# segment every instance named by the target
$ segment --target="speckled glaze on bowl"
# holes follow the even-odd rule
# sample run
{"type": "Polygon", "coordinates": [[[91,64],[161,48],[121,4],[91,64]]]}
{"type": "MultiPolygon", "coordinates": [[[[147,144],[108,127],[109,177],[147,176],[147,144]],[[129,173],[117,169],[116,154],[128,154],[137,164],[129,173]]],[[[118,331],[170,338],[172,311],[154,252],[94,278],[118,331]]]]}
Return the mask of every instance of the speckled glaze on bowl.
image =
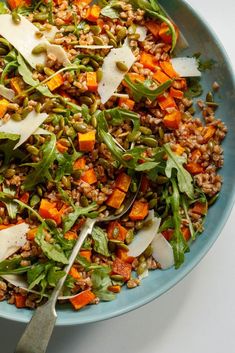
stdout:
{"type": "MultiPolygon", "coordinates": [[[[221,86],[217,100],[221,104],[216,114],[227,124],[229,132],[223,144],[225,155],[225,164],[221,172],[224,179],[224,183],[220,197],[216,204],[212,206],[206,221],[204,233],[192,244],[190,253],[186,255],[185,263],[178,271],[173,268],[166,271],[157,271],[151,272],[150,276],[144,280],[141,286],[133,290],[123,289],[115,301],[101,303],[96,306],[90,306],[78,312],[73,311],[70,306],[58,306],[57,309],[58,316],[57,325],[74,325],[94,322],[114,317],[125,313],[141,306],[160,296],[176,284],[194,268],[208,251],[215,241],[220,233],[231,211],[235,198],[235,137],[235,113],[233,106],[235,99],[235,90],[234,75],[225,51],[213,32],[204,21],[195,12],[188,4],[180,0],[161,0],[160,2],[174,19],[189,42],[190,46],[183,54],[184,55],[200,52],[205,59],[213,58],[216,62],[212,71],[208,71],[203,75],[202,84],[205,92],[210,89],[214,80],[218,81],[221,86]]],[[[30,310],[22,309],[18,309],[14,306],[10,305],[5,302],[0,302],[0,317],[21,322],[28,322],[32,314],[30,310]]]]}

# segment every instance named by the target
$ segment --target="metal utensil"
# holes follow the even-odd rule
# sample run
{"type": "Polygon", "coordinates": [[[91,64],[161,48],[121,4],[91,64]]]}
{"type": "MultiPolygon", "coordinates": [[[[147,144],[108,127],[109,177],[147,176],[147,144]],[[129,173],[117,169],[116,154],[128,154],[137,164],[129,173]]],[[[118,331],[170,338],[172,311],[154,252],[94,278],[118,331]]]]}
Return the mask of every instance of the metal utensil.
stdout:
{"type": "Polygon", "coordinates": [[[98,222],[107,222],[115,220],[123,216],[130,208],[135,200],[139,191],[140,181],[136,193],[131,194],[129,198],[127,198],[123,211],[117,215],[111,215],[105,218],[87,219],[82,228],[78,239],[74,247],[70,256],[69,261],[64,270],[66,274],[63,278],[62,277],[53,291],[51,296],[47,303],[37,308],[33,315],[16,347],[15,353],[45,353],[54,327],[57,317],[55,308],[57,300],[70,269],[73,264],[82,245],[88,234],[91,234],[94,225],[98,222]]]}

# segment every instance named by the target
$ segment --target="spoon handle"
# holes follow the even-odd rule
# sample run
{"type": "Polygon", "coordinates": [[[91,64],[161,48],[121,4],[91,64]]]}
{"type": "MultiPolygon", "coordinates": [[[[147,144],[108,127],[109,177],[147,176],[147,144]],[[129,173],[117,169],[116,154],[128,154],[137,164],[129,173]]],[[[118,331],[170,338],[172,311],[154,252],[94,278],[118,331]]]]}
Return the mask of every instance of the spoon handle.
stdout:
{"type": "Polygon", "coordinates": [[[96,223],[97,219],[87,219],[81,230],[79,237],[76,243],[70,256],[68,265],[64,268],[65,276],[61,278],[57,285],[53,291],[51,296],[47,303],[37,308],[26,328],[16,348],[15,353],[45,353],[57,318],[55,307],[57,299],[67,276],[85,239],[86,239],[87,235],[91,233],[95,223],[96,223]]]}

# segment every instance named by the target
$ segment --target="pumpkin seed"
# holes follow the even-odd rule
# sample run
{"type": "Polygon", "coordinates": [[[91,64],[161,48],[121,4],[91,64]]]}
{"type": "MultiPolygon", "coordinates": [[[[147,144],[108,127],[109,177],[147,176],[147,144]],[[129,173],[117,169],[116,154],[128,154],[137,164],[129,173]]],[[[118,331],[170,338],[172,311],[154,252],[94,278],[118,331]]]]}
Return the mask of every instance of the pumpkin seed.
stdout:
{"type": "Polygon", "coordinates": [[[121,214],[123,211],[125,206],[123,205],[125,204],[122,205],[116,210],[114,214],[117,215],[121,214]]]}
{"type": "Polygon", "coordinates": [[[133,241],[134,237],[134,235],[133,230],[129,230],[126,236],[126,239],[125,240],[127,245],[128,245],[133,241]]]}
{"type": "Polygon", "coordinates": [[[76,136],[76,132],[73,127],[68,127],[65,132],[67,136],[68,136],[72,138],[74,138],[76,136]]]}
{"type": "Polygon", "coordinates": [[[54,108],[51,110],[55,113],[60,113],[58,114],[66,113],[67,110],[63,108],[59,108],[58,106],[58,108],[54,108]]]}
{"type": "Polygon", "coordinates": [[[76,29],[74,25],[70,25],[63,27],[64,28],[64,32],[70,32],[70,33],[75,31],[75,29],[76,29]]]}
{"type": "Polygon", "coordinates": [[[43,33],[41,31],[37,31],[35,34],[35,37],[38,38],[42,38],[43,37],[43,33]]]}
{"type": "Polygon", "coordinates": [[[71,183],[69,177],[63,176],[61,180],[65,188],[70,189],[71,189],[71,183]]]}
{"type": "Polygon", "coordinates": [[[135,225],[135,228],[138,230],[142,229],[144,225],[144,222],[142,221],[137,221],[135,225]]]}
{"type": "Polygon", "coordinates": [[[83,195],[82,195],[80,199],[80,205],[83,207],[87,207],[89,203],[87,197],[83,195]]]}
{"type": "MultiPolygon", "coordinates": [[[[97,120],[96,116],[93,115],[91,119],[91,124],[95,129],[97,126],[97,120]]],[[[96,107],[97,109],[97,104],[96,107]]]]}
{"type": "Polygon", "coordinates": [[[26,148],[29,153],[35,156],[37,156],[39,153],[39,149],[37,147],[30,145],[28,146],[26,147],[28,148],[26,148]]]}
{"type": "Polygon", "coordinates": [[[108,30],[106,30],[106,33],[109,38],[115,40],[116,42],[116,38],[112,32],[108,30]]]}
{"type": "Polygon", "coordinates": [[[32,54],[36,55],[46,52],[46,46],[44,44],[41,44],[37,45],[37,46],[33,48],[32,53],[32,54]]]}
{"type": "Polygon", "coordinates": [[[59,125],[61,129],[63,129],[65,125],[65,121],[64,117],[62,117],[59,122],[59,125]]]}
{"type": "Polygon", "coordinates": [[[38,102],[35,108],[35,111],[38,113],[40,113],[42,105],[40,102],[38,102]]]}
{"type": "Polygon", "coordinates": [[[89,106],[93,104],[93,102],[92,98],[91,98],[87,96],[81,96],[80,98],[80,102],[83,104],[85,104],[89,106]]]}
{"type": "Polygon", "coordinates": [[[19,113],[15,113],[11,115],[11,118],[15,121],[21,121],[22,119],[21,115],[19,113]]]}
{"type": "Polygon", "coordinates": [[[86,124],[85,123],[75,122],[73,125],[74,129],[78,132],[82,133],[86,133],[88,129],[86,124]]]}
{"type": "Polygon", "coordinates": [[[70,141],[69,140],[65,138],[61,138],[60,141],[60,142],[63,146],[70,147],[71,145],[70,141]]]}
{"type": "Polygon", "coordinates": [[[107,209],[107,207],[108,206],[105,205],[101,206],[98,210],[99,213],[101,213],[107,209]]]}
{"type": "Polygon", "coordinates": [[[112,275],[109,277],[113,280],[118,281],[124,281],[124,277],[120,275],[112,275]]]}
{"type": "Polygon", "coordinates": [[[138,140],[140,138],[141,134],[140,130],[139,132],[137,132],[133,135],[134,134],[130,134],[127,136],[127,140],[130,142],[133,142],[138,140]]]}
{"type": "Polygon", "coordinates": [[[73,178],[76,179],[80,179],[80,178],[82,174],[82,170],[77,169],[77,170],[72,171],[73,178]]]}
{"type": "Polygon", "coordinates": [[[48,76],[50,76],[54,74],[54,71],[51,69],[47,67],[44,67],[44,73],[48,76]]]}
{"type": "Polygon", "coordinates": [[[22,111],[22,115],[21,113],[22,120],[25,119],[30,112],[31,110],[27,108],[24,108],[22,111]]]}
{"type": "Polygon", "coordinates": [[[90,59],[90,63],[94,69],[98,69],[100,65],[99,64],[98,62],[93,59],[90,59]]]}
{"type": "Polygon", "coordinates": [[[21,18],[20,18],[19,14],[14,11],[12,13],[12,20],[15,24],[19,24],[21,22],[21,18]]]}
{"type": "Polygon", "coordinates": [[[151,245],[149,245],[143,253],[143,255],[146,257],[144,258],[149,258],[152,254],[153,250],[151,245]]]}
{"type": "Polygon", "coordinates": [[[122,243],[117,244],[117,247],[122,249],[128,251],[129,249],[127,245],[125,243],[121,242],[122,243]]]}
{"type": "Polygon", "coordinates": [[[97,45],[104,45],[104,43],[103,39],[97,36],[94,36],[93,39],[94,44],[97,45]]]}
{"type": "Polygon", "coordinates": [[[90,25],[86,24],[83,29],[83,33],[86,34],[90,31],[90,25]]]}
{"type": "Polygon", "coordinates": [[[214,100],[214,98],[212,92],[209,91],[206,96],[206,102],[213,102],[214,100]]]}
{"type": "Polygon", "coordinates": [[[158,200],[159,199],[155,198],[149,201],[149,208],[152,209],[156,207],[158,202],[158,200]]]}
{"type": "Polygon", "coordinates": [[[89,57],[86,57],[82,59],[81,64],[83,65],[87,65],[89,63],[90,59],[89,57]]]}
{"type": "Polygon", "coordinates": [[[121,71],[123,72],[128,71],[128,67],[126,66],[124,62],[118,61],[116,63],[116,67],[121,71]]]}
{"type": "Polygon", "coordinates": [[[98,83],[102,80],[103,74],[103,72],[101,68],[99,68],[96,73],[97,77],[97,81],[98,83]]]}
{"type": "Polygon", "coordinates": [[[11,168],[10,168],[6,170],[5,173],[5,177],[8,179],[12,178],[15,174],[16,173],[15,169],[11,168]]]}
{"type": "Polygon", "coordinates": [[[127,31],[125,27],[123,27],[118,31],[117,35],[117,39],[119,42],[123,40],[126,36],[127,35],[127,31]]]}
{"type": "Polygon", "coordinates": [[[219,193],[217,193],[217,194],[210,198],[208,202],[208,206],[210,206],[214,204],[217,200],[219,197],[219,193]]]}
{"type": "Polygon", "coordinates": [[[113,39],[110,39],[109,41],[109,45],[112,45],[115,49],[117,46],[117,41],[113,39]]]}
{"type": "Polygon", "coordinates": [[[147,269],[147,265],[146,262],[141,262],[138,266],[136,271],[138,275],[139,275],[143,274],[146,269],[147,269]]]}
{"type": "Polygon", "coordinates": [[[48,14],[46,13],[38,13],[34,14],[34,20],[39,21],[44,21],[48,19],[48,14]]]}
{"type": "Polygon", "coordinates": [[[37,205],[40,201],[40,197],[36,194],[32,196],[29,203],[30,203],[30,206],[33,207],[37,205]]]}
{"type": "Polygon", "coordinates": [[[136,33],[128,35],[128,38],[131,40],[139,40],[140,36],[138,33],[136,33]]]}
{"type": "Polygon", "coordinates": [[[158,131],[159,135],[159,136],[162,140],[164,136],[164,131],[162,127],[159,127],[158,131]]]}
{"type": "Polygon", "coordinates": [[[142,139],[142,143],[147,146],[150,147],[157,147],[158,143],[157,142],[154,138],[149,137],[145,137],[142,139]]]}
{"type": "Polygon", "coordinates": [[[98,160],[101,165],[106,169],[109,169],[110,167],[110,163],[106,160],[102,158],[98,158],[100,159],[98,160]]]}
{"type": "Polygon", "coordinates": [[[167,177],[163,176],[157,176],[156,180],[157,184],[161,184],[160,185],[167,183],[169,179],[167,177]]]}
{"type": "Polygon", "coordinates": [[[97,35],[101,33],[101,28],[99,26],[95,25],[91,26],[90,25],[90,29],[94,35],[97,35]]]}
{"type": "Polygon", "coordinates": [[[210,150],[212,153],[215,145],[215,144],[214,140],[210,140],[207,145],[208,145],[209,150],[210,150]]]}
{"type": "Polygon", "coordinates": [[[0,56],[3,56],[7,54],[8,52],[6,49],[2,48],[0,48],[0,56]]]}
{"type": "Polygon", "coordinates": [[[37,192],[37,194],[41,197],[43,194],[43,190],[41,186],[37,186],[36,188],[37,192]]]}
{"type": "Polygon", "coordinates": [[[145,135],[151,135],[152,133],[151,129],[144,126],[140,126],[139,130],[141,130],[139,131],[145,135]]]}

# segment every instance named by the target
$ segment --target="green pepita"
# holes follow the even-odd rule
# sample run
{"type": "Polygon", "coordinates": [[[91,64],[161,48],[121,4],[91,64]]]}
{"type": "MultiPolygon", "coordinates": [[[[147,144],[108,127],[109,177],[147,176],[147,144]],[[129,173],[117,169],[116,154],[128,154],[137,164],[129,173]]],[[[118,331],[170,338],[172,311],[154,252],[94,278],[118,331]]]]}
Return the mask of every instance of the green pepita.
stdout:
{"type": "Polygon", "coordinates": [[[30,146],[26,146],[28,147],[26,148],[29,153],[35,156],[37,156],[39,153],[39,149],[36,147],[32,145],[28,145],[30,146]]]}
{"type": "Polygon", "coordinates": [[[34,21],[44,21],[48,19],[48,13],[38,13],[34,14],[34,21]]]}
{"type": "Polygon", "coordinates": [[[19,14],[14,11],[12,13],[12,20],[15,24],[19,24],[21,22],[21,18],[20,18],[19,14]]]}
{"type": "Polygon", "coordinates": [[[21,121],[22,119],[21,115],[19,113],[15,113],[11,115],[11,118],[15,121],[21,121]]]}
{"type": "Polygon", "coordinates": [[[101,29],[100,26],[92,25],[94,26],[90,26],[90,29],[94,35],[99,35],[101,33],[101,29]]]}
{"type": "Polygon", "coordinates": [[[151,135],[152,133],[151,129],[147,127],[143,126],[140,126],[139,130],[141,130],[139,131],[145,135],[151,135]]]}
{"type": "Polygon", "coordinates": [[[97,45],[104,45],[104,43],[103,39],[97,36],[94,36],[93,39],[94,44],[97,45]]]}
{"type": "MultiPolygon", "coordinates": [[[[92,116],[91,120],[91,124],[95,129],[97,126],[97,120],[96,116],[92,116]]],[[[97,104],[96,107],[97,109],[97,104]]]]}
{"type": "Polygon", "coordinates": [[[126,236],[126,239],[125,240],[127,245],[128,245],[132,242],[134,238],[134,234],[133,230],[129,230],[126,236]]]}
{"type": "Polygon", "coordinates": [[[128,67],[126,66],[124,62],[120,61],[118,61],[116,62],[116,66],[120,71],[124,72],[128,71],[128,67]]]}
{"type": "Polygon", "coordinates": [[[158,145],[157,141],[153,138],[149,137],[145,137],[142,139],[142,143],[147,146],[149,147],[153,147],[153,148],[158,146],[158,145]]]}
{"type": "Polygon", "coordinates": [[[61,180],[63,184],[66,189],[71,189],[71,183],[69,177],[63,176],[61,180]]]}
{"type": "Polygon", "coordinates": [[[149,208],[152,209],[156,207],[158,202],[157,198],[155,198],[149,201],[149,208]]]}
{"type": "Polygon", "coordinates": [[[85,123],[75,122],[73,125],[74,129],[78,132],[82,133],[86,133],[88,130],[88,128],[86,124],[85,123]]]}
{"type": "Polygon", "coordinates": [[[102,80],[103,76],[103,72],[101,68],[99,68],[96,73],[97,77],[97,81],[98,83],[102,80]]]}
{"type": "Polygon", "coordinates": [[[80,98],[80,102],[83,104],[85,104],[89,106],[93,104],[93,102],[92,98],[91,98],[87,96],[81,96],[80,98]]]}
{"type": "Polygon", "coordinates": [[[109,41],[109,45],[112,45],[115,49],[117,46],[117,41],[113,39],[110,39],[109,41]]]}
{"type": "Polygon", "coordinates": [[[8,52],[8,50],[4,48],[1,48],[0,46],[0,56],[5,56],[8,52]]]}
{"type": "Polygon", "coordinates": [[[33,48],[32,53],[32,54],[36,55],[46,52],[46,46],[44,44],[41,44],[37,45],[37,46],[33,48]]]}
{"type": "Polygon", "coordinates": [[[80,205],[83,207],[87,207],[89,203],[87,197],[83,195],[82,195],[80,199],[80,205]]]}
{"type": "Polygon", "coordinates": [[[9,179],[13,177],[15,174],[16,173],[15,169],[11,168],[10,168],[6,170],[5,173],[5,178],[9,179]]]}
{"type": "Polygon", "coordinates": [[[127,31],[125,27],[124,27],[120,29],[117,34],[117,39],[119,42],[123,40],[123,38],[124,40],[127,34],[127,31]]]}

